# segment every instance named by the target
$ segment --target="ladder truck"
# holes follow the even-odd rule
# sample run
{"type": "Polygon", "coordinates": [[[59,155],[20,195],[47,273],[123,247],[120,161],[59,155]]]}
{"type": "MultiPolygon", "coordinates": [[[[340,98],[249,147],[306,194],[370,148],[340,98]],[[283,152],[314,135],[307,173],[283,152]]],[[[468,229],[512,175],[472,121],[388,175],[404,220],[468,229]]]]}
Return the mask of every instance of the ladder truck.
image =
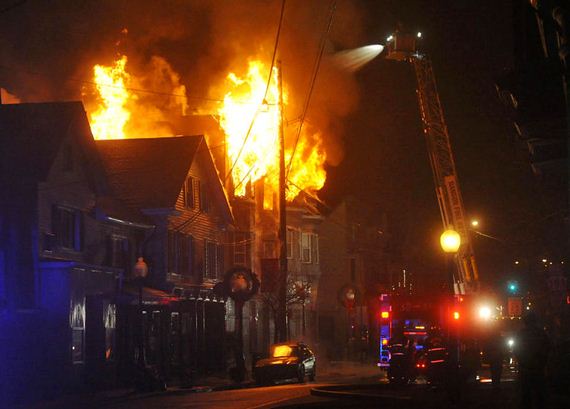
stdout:
{"type": "Polygon", "coordinates": [[[456,296],[478,291],[479,279],[477,267],[466,221],[464,208],[448,133],[434,75],[431,61],[427,55],[418,51],[417,42],[421,37],[421,33],[416,34],[396,32],[387,38],[387,59],[406,62],[414,67],[417,83],[417,96],[435,187],[436,194],[444,230],[452,229],[458,232],[461,238],[461,245],[455,258],[456,268],[453,277],[453,289],[456,296]]]}

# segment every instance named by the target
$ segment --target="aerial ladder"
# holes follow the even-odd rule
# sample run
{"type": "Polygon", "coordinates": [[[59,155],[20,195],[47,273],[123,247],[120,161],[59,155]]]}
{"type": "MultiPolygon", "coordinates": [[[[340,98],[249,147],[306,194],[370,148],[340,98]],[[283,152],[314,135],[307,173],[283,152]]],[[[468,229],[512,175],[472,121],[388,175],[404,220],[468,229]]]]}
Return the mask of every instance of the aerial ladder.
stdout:
{"type": "Polygon", "coordinates": [[[410,63],[414,67],[417,83],[417,95],[426,143],[434,180],[436,194],[444,230],[452,229],[458,232],[461,238],[461,245],[455,258],[456,268],[453,277],[453,284],[454,294],[459,295],[478,291],[479,285],[479,277],[471,240],[465,218],[465,213],[447,127],[445,121],[431,62],[428,56],[417,51],[417,42],[421,37],[421,33],[415,34],[397,32],[387,38],[387,59],[410,63]]]}

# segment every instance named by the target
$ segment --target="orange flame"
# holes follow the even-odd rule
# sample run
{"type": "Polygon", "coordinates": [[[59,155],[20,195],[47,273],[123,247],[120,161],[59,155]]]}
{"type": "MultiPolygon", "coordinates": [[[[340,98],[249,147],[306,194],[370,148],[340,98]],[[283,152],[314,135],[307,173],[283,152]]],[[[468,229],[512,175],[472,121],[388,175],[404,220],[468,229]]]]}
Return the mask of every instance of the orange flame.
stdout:
{"type": "MultiPolygon", "coordinates": [[[[278,73],[275,67],[272,73],[270,84],[265,101],[263,98],[265,93],[268,68],[260,60],[249,61],[247,72],[242,78],[231,72],[227,77],[227,86],[229,90],[225,95],[223,105],[218,111],[218,120],[226,136],[227,150],[231,168],[231,173],[236,196],[245,196],[247,182],[255,182],[264,178],[265,198],[272,198],[273,192],[278,192],[279,169],[278,165],[280,116],[279,106],[278,73]]],[[[309,135],[305,129],[300,138],[288,173],[287,200],[291,201],[303,190],[313,192],[322,188],[326,179],[324,164],[326,157],[319,134],[309,135]]],[[[285,156],[287,165],[291,161],[293,150],[293,143],[286,142],[285,156]]],[[[283,95],[283,103],[287,107],[288,93],[284,86],[283,95]]],[[[267,199],[265,205],[269,204],[267,199]]]]}
{"type": "Polygon", "coordinates": [[[125,66],[127,62],[127,57],[123,56],[111,67],[99,65],[93,67],[95,83],[100,96],[100,106],[90,117],[91,129],[95,139],[125,139],[124,127],[131,115],[126,106],[129,96],[126,87],[130,79],[129,75],[125,70],[125,66]]]}
{"type": "Polygon", "coordinates": [[[96,139],[122,139],[132,137],[153,137],[168,136],[173,134],[169,121],[173,114],[175,118],[186,115],[187,106],[186,89],[184,85],[180,84],[180,78],[165,59],[155,56],[151,57],[144,67],[138,70],[141,74],[136,76],[126,71],[127,57],[123,55],[111,66],[97,65],[93,66],[94,80],[96,92],[95,98],[86,92],[84,94],[88,100],[86,106],[89,116],[92,132],[96,139]]]}

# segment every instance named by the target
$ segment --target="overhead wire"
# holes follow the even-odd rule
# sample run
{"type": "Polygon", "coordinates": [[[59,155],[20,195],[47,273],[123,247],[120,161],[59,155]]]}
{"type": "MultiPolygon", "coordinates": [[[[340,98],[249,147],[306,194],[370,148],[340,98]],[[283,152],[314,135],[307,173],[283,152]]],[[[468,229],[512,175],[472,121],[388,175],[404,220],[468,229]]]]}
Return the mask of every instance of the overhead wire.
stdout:
{"type": "MultiPolygon", "coordinates": [[[[260,106],[265,102],[271,81],[274,66],[279,43],[280,36],[282,25],[285,7],[286,0],[282,0],[280,15],[276,36],[273,52],[272,60],[269,72],[265,91],[263,100],[261,102],[260,106]]],[[[259,112],[259,106],[255,112],[253,117],[251,121],[243,142],[233,163],[228,173],[225,178],[225,181],[227,181],[231,175],[233,170],[236,165],[247,142],[256,119],[259,112]]]]}
{"type": "MultiPolygon", "coordinates": [[[[134,93],[140,93],[163,96],[167,96],[212,102],[223,103],[225,99],[204,97],[178,94],[173,93],[132,87],[124,87],[108,84],[102,84],[92,81],[70,77],[63,80],[66,82],[72,82],[108,88],[119,89],[124,89],[134,93]]],[[[41,72],[29,70],[17,69],[4,65],[0,65],[0,69],[8,71],[23,73],[43,77],[49,77],[49,75],[41,72]]],[[[256,101],[236,100],[235,103],[242,104],[256,104],[256,101]]]]}
{"type": "Polygon", "coordinates": [[[336,0],[332,0],[328,24],[321,40],[320,49],[316,58],[309,89],[305,102],[298,129],[295,142],[287,168],[286,177],[289,174],[296,151],[309,105],[316,81],[317,75],[318,74],[327,39],[331,29],[334,18],[334,15],[336,11],[336,0]]]}

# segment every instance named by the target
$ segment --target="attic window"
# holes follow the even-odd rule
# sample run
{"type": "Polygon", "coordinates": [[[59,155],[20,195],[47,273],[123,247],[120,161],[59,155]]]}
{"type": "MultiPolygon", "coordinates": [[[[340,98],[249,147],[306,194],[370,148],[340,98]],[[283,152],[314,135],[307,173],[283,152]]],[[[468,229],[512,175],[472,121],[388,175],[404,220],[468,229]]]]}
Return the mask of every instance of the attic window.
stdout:
{"type": "Polygon", "coordinates": [[[210,201],[208,188],[206,184],[202,182],[200,182],[200,208],[202,212],[207,213],[210,211],[210,201]]]}
{"type": "Polygon", "coordinates": [[[185,182],[183,190],[184,199],[184,203],[185,207],[190,208],[194,208],[195,206],[195,201],[194,182],[194,178],[190,177],[188,177],[185,182]]]}

